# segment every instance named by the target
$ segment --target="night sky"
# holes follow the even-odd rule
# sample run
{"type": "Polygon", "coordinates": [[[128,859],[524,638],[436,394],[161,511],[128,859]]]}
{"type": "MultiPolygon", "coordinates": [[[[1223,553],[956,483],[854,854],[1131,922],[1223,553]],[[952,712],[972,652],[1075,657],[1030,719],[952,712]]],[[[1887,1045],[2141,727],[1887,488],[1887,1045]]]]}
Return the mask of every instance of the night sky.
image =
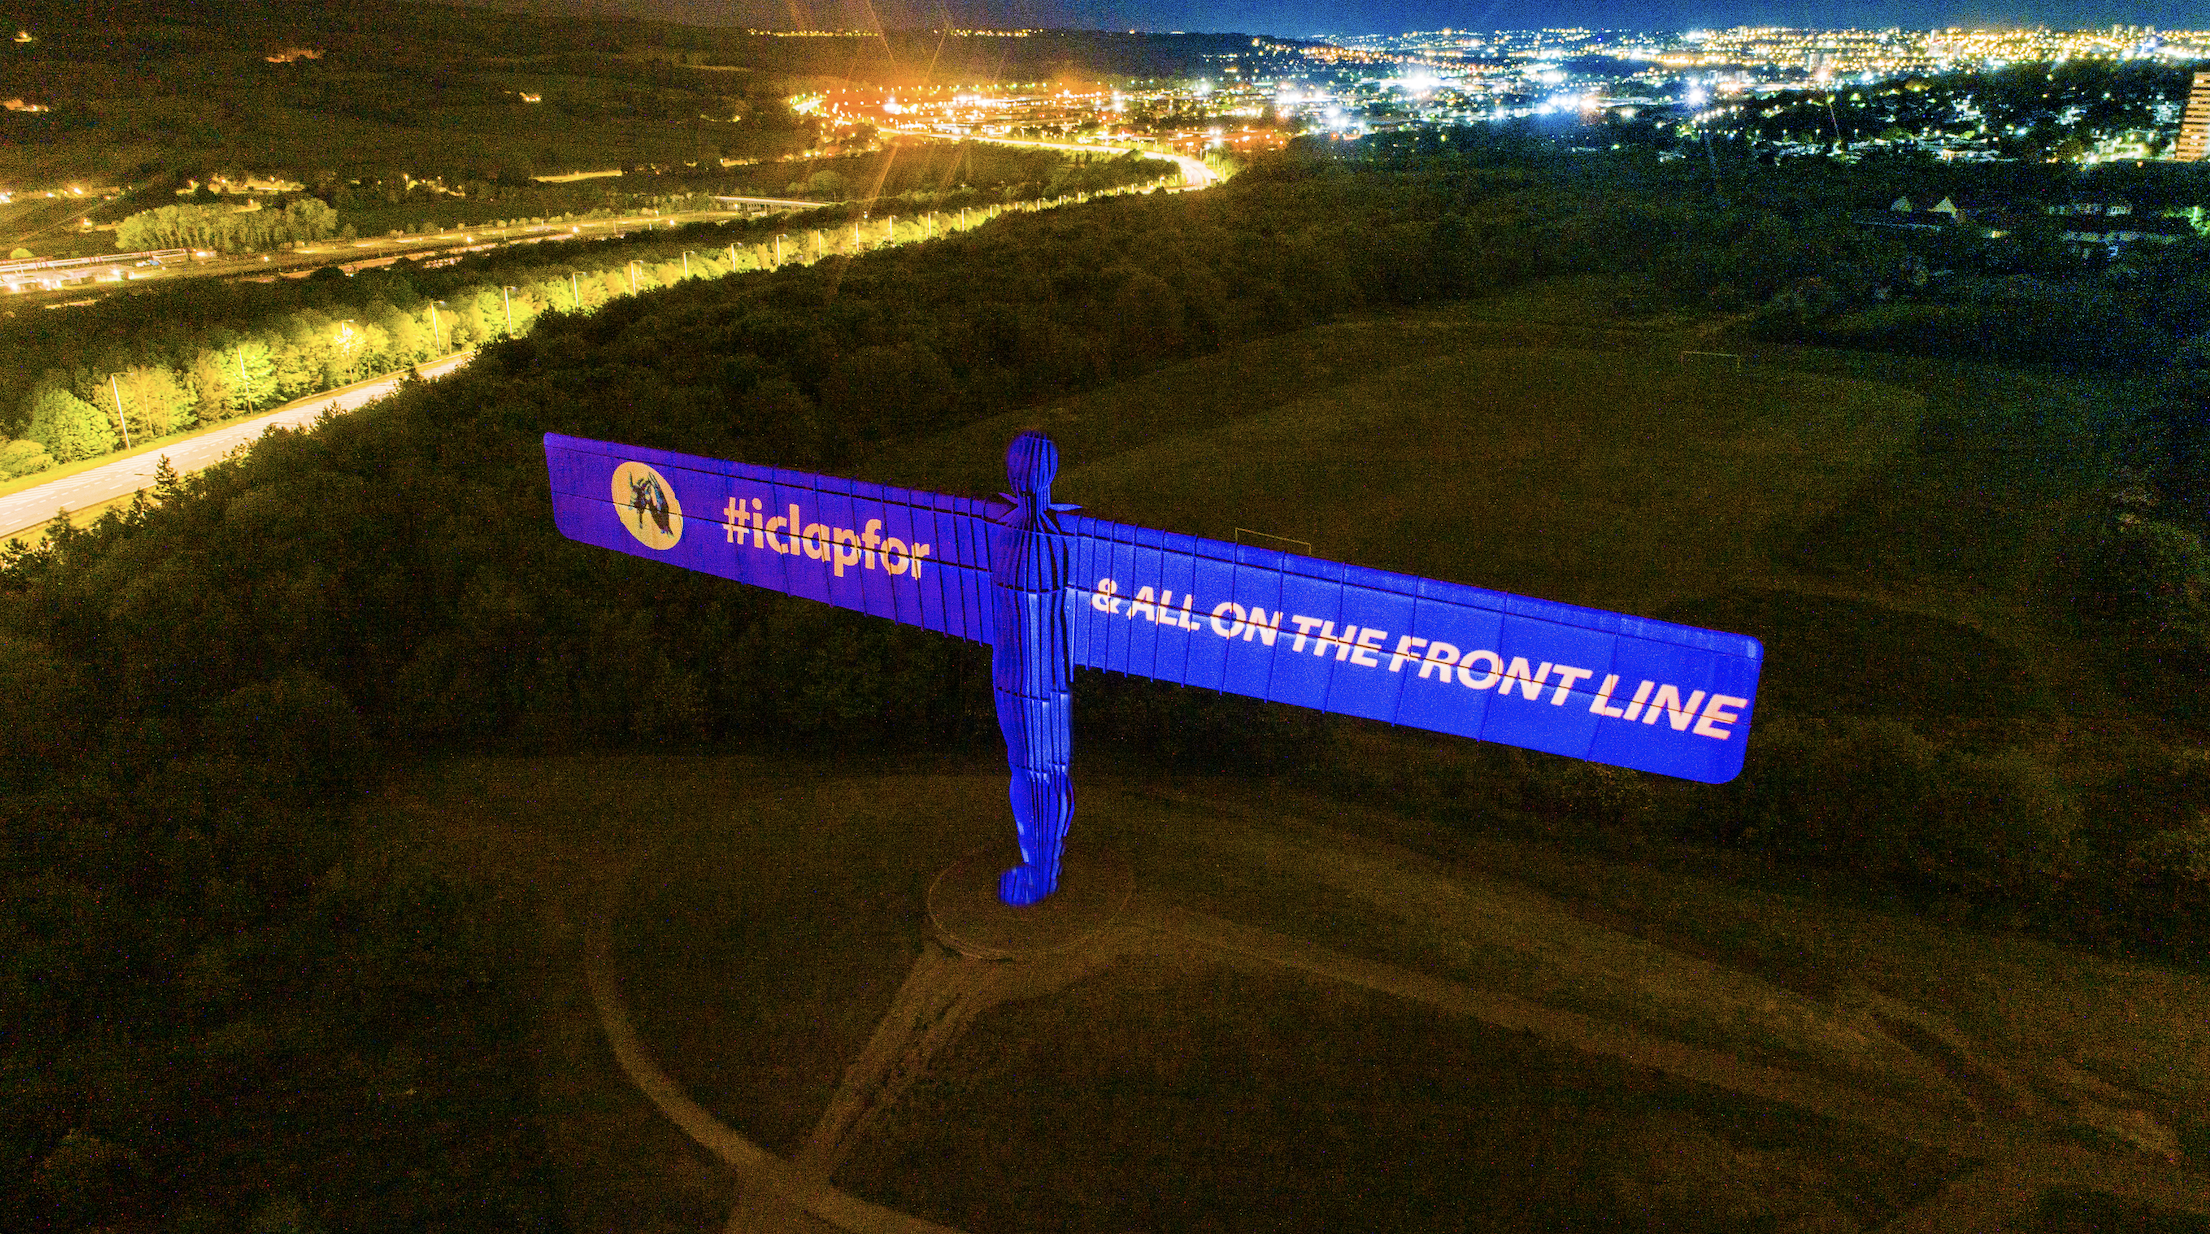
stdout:
{"type": "Polygon", "coordinates": [[[1810,26],[1905,27],[2031,25],[2083,27],[2125,23],[2180,29],[2210,27],[2210,5],[2143,0],[2133,5],[2097,0],[1917,0],[1907,3],[1804,3],[1797,0],[1653,0],[1648,4],[1612,0],[1570,5],[1520,0],[1309,0],[1267,4],[1257,0],[997,0],[987,3],[929,0],[583,0],[589,8],[707,25],[834,28],[936,25],[948,14],[959,25],[1252,32],[1293,36],[1398,32],[1444,28],[1494,29],[1573,25],[1602,28],[1670,29],[1747,24],[1810,26]]]}

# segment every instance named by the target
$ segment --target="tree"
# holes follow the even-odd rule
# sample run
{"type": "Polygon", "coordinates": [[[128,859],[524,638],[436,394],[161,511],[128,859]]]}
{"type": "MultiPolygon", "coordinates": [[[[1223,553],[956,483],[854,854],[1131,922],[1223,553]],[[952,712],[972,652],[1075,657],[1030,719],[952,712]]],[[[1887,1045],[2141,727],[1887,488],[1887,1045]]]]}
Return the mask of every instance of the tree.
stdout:
{"type": "Polygon", "coordinates": [[[284,213],[284,227],[290,234],[284,238],[296,241],[310,241],[324,239],[337,234],[339,225],[336,213],[328,204],[316,198],[309,197],[296,200],[286,206],[284,213]]]}
{"type": "Polygon", "coordinates": [[[1185,342],[1185,313],[1181,298],[1165,281],[1145,271],[1132,272],[1112,301],[1111,315],[1118,327],[1118,350],[1126,363],[1145,368],[1180,352],[1185,342]]]}
{"type": "Polygon", "coordinates": [[[144,365],[131,367],[113,377],[114,389],[120,393],[124,409],[129,415],[129,432],[132,437],[156,438],[190,427],[196,420],[196,401],[191,393],[165,365],[144,365]]]}
{"type": "Polygon", "coordinates": [[[865,347],[846,357],[821,387],[821,406],[831,417],[857,430],[861,437],[871,439],[906,431],[934,422],[948,409],[956,392],[955,378],[939,356],[920,344],[908,343],[893,347],[865,347]]]}
{"type": "Polygon", "coordinates": [[[286,335],[271,349],[274,372],[274,393],[278,399],[296,399],[331,385],[332,340],[335,324],[319,312],[306,311],[292,315],[285,323],[286,335]]]}
{"type": "Polygon", "coordinates": [[[195,352],[188,371],[188,381],[194,396],[194,417],[203,422],[212,422],[226,417],[237,405],[237,373],[223,363],[223,358],[219,353],[203,348],[195,352]]]}
{"type": "Polygon", "coordinates": [[[97,409],[64,389],[49,385],[35,391],[30,400],[25,438],[40,444],[56,461],[67,462],[109,452],[115,447],[116,441],[107,418],[97,409]]]}
{"type": "Polygon", "coordinates": [[[225,351],[225,363],[239,374],[235,389],[241,410],[252,410],[275,396],[277,383],[276,368],[270,344],[262,339],[244,339],[225,351]]]}
{"type": "Polygon", "coordinates": [[[298,198],[280,211],[260,209],[237,210],[225,205],[169,205],[131,215],[118,222],[117,249],[128,251],[167,247],[208,247],[227,253],[258,251],[288,242],[306,242],[328,238],[340,231],[336,212],[318,198],[298,198]]]}
{"type": "Polygon", "coordinates": [[[2210,597],[2210,555],[2201,536],[2191,530],[2162,521],[2120,515],[2087,550],[2083,571],[2084,599],[2096,615],[2163,627],[2201,620],[2210,597]]]}
{"type": "Polygon", "coordinates": [[[433,346],[431,332],[423,320],[379,300],[371,304],[369,314],[375,328],[381,331],[386,339],[386,353],[390,363],[411,364],[430,357],[433,346]]]}
{"type": "Polygon", "coordinates": [[[11,479],[41,471],[54,465],[55,460],[40,443],[28,440],[14,440],[0,446],[0,475],[11,479]]]}
{"type": "Polygon", "coordinates": [[[236,759],[254,775],[262,790],[278,797],[323,796],[363,774],[372,754],[366,732],[344,693],[310,673],[295,670],[279,678],[242,687],[208,709],[202,724],[201,741],[216,756],[236,759]]]}

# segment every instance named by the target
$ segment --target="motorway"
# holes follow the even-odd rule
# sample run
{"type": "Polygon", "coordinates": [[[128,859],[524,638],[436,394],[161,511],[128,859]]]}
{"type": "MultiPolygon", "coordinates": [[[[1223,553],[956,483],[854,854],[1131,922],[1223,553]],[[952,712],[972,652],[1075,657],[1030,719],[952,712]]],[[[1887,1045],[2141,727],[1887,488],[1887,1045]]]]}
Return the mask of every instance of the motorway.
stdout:
{"type": "MultiPolygon", "coordinates": [[[[151,487],[157,461],[166,456],[180,475],[205,468],[271,427],[294,427],[310,423],[326,411],[355,409],[395,391],[400,377],[391,374],[297,400],[275,410],[152,450],[146,450],[0,498],[0,539],[49,522],[60,509],[80,510],[151,487]]],[[[635,217],[568,224],[477,228],[466,232],[330,243],[272,258],[224,258],[160,273],[156,278],[222,277],[362,261],[413,249],[423,256],[433,255],[436,246],[458,242],[486,246],[545,238],[566,239],[590,230],[594,237],[618,235],[632,228],[729,217],[728,211],[635,217]]],[[[1172,160],[1182,168],[1186,187],[1201,188],[1216,183],[1217,175],[1198,158],[1126,147],[1012,138],[978,137],[972,139],[1010,145],[1114,153],[1129,149],[1172,160]]],[[[416,366],[425,379],[437,378],[468,362],[472,350],[416,366]]],[[[83,285],[46,293],[23,293],[7,301],[34,303],[87,290],[83,285]]],[[[729,199],[784,209],[813,204],[755,199],[729,199]]],[[[907,133],[912,136],[959,140],[964,138],[932,133],[907,133]]]]}
{"type": "MultiPolygon", "coordinates": [[[[728,209],[667,214],[653,213],[566,222],[460,228],[433,233],[318,242],[307,248],[268,254],[209,257],[171,268],[132,273],[128,285],[138,287],[195,278],[266,279],[276,275],[300,277],[316,269],[334,265],[355,269],[367,264],[389,264],[400,259],[424,260],[462,255],[508,245],[575,239],[603,239],[696,221],[724,221],[748,213],[774,213],[834,204],[772,198],[722,197],[728,209]]],[[[1181,169],[1185,188],[1207,188],[1219,177],[1198,158],[1131,145],[936,133],[931,131],[897,129],[897,135],[940,140],[967,140],[1080,153],[1141,153],[1175,162],[1181,169]]],[[[18,292],[0,299],[5,306],[75,306],[99,299],[126,285],[120,281],[71,283],[51,290],[18,292]]]]}
{"type": "MultiPolygon", "coordinates": [[[[389,256],[436,256],[429,250],[460,251],[468,246],[490,247],[547,241],[614,238],[636,230],[667,228],[698,221],[727,221],[744,213],[741,208],[723,210],[644,214],[615,218],[578,220],[569,222],[473,227],[426,234],[366,238],[350,241],[322,241],[288,254],[218,258],[195,264],[190,276],[254,274],[282,266],[347,264],[389,256]]],[[[816,206],[821,203],[803,203],[736,198],[731,200],[753,206],[761,212],[816,206]]]]}
{"type": "MultiPolygon", "coordinates": [[[[625,235],[632,231],[674,227],[687,222],[730,220],[750,211],[769,213],[822,204],[771,199],[729,198],[731,209],[663,214],[646,214],[558,223],[459,228],[443,232],[322,242],[298,250],[258,255],[217,256],[158,271],[135,272],[128,283],[132,288],[156,286],[169,281],[200,278],[265,278],[279,273],[297,277],[323,267],[369,262],[386,263],[402,258],[423,259],[481,251],[507,245],[575,239],[606,239],[625,235]]],[[[87,294],[97,299],[125,285],[112,281],[72,283],[52,290],[23,292],[0,299],[7,306],[81,303],[87,294]]]]}
{"type": "MultiPolygon", "coordinates": [[[[276,409],[150,450],[146,450],[0,498],[0,539],[53,520],[58,509],[80,510],[151,487],[159,458],[167,457],[179,475],[199,470],[221,460],[239,445],[252,441],[271,427],[296,427],[310,424],[326,411],[351,411],[396,391],[402,375],[392,374],[359,382],[288,403],[276,409]]],[[[466,364],[475,354],[469,350],[416,366],[425,380],[440,377],[466,364]]]]}

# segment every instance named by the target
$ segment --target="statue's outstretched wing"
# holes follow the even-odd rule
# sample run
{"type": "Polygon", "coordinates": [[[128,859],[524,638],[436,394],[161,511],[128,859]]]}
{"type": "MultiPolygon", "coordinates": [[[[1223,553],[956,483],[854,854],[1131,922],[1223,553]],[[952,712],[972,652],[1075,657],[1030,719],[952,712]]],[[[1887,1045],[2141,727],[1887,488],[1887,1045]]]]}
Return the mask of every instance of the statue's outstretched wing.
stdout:
{"type": "Polygon", "coordinates": [[[544,441],[557,526],[570,539],[982,642],[991,643],[989,535],[993,516],[1008,508],[1003,504],[547,433],[544,441]],[[638,534],[630,493],[647,469],[660,480],[670,506],[667,525],[638,534]]]}
{"type": "MultiPolygon", "coordinates": [[[[1073,663],[1708,782],[1728,781],[1741,770],[1763,651],[1756,639],[1073,515],[1066,516],[1073,663]]],[[[1006,504],[548,434],[545,441],[557,525],[571,539],[991,644],[991,535],[1006,504]],[[631,484],[648,473],[659,478],[670,504],[668,526],[630,518],[631,484]]]]}
{"type": "Polygon", "coordinates": [[[1752,638],[1088,518],[1070,517],[1069,585],[1077,592],[1071,657],[1082,665],[1470,737],[1706,782],[1730,781],[1741,769],[1763,651],[1752,638]]]}

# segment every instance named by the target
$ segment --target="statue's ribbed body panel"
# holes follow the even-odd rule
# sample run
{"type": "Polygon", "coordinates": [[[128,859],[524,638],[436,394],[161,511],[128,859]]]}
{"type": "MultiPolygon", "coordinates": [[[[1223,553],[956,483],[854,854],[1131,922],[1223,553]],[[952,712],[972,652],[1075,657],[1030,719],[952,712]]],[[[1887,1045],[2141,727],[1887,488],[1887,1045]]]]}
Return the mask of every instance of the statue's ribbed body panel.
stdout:
{"type": "Polygon", "coordinates": [[[1039,434],[1023,433],[1009,447],[1007,461],[1012,508],[1001,516],[992,539],[992,688],[1012,774],[1009,792],[1023,862],[1000,877],[999,897],[1011,905],[1031,904],[1049,895],[1057,886],[1063,844],[1072,819],[1070,694],[1072,593],[1067,585],[1068,543],[1049,494],[1058,465],[1055,446],[1039,434]]]}

